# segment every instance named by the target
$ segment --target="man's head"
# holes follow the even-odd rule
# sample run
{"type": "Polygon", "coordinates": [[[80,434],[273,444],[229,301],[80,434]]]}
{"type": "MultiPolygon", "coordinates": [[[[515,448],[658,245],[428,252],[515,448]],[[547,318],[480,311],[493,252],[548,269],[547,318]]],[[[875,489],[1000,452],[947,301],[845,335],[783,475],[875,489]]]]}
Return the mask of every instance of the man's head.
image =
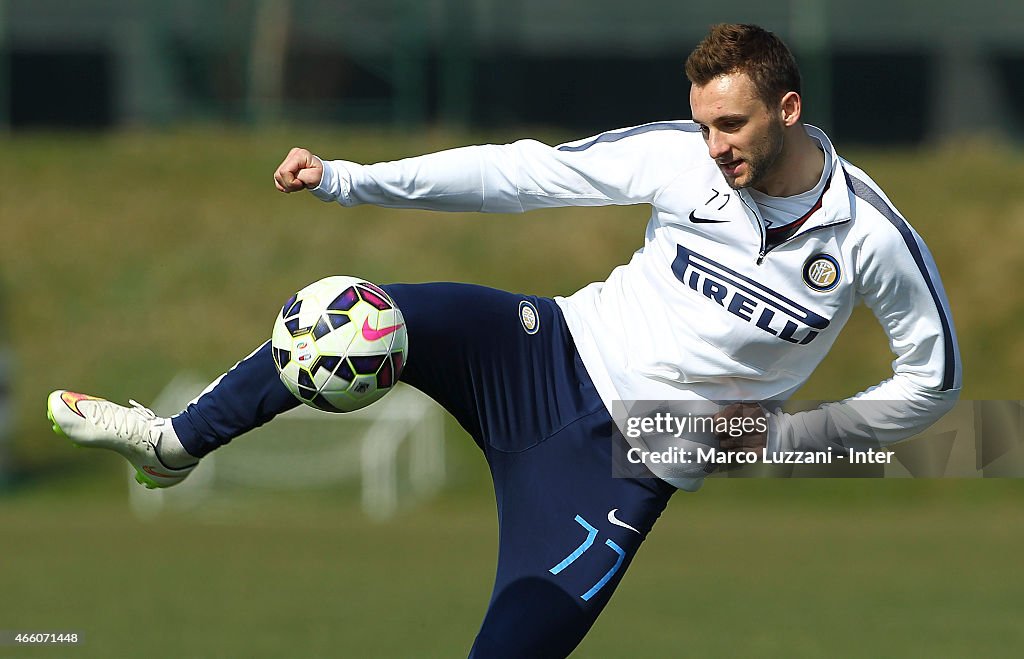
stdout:
{"type": "Polygon", "coordinates": [[[800,74],[794,58],[784,43],[773,34],[757,26],[733,24],[715,25],[687,59],[685,72],[692,84],[690,95],[692,118],[701,126],[711,156],[717,163],[730,186],[736,189],[760,185],[772,174],[784,152],[787,128],[800,124],[800,74]]]}

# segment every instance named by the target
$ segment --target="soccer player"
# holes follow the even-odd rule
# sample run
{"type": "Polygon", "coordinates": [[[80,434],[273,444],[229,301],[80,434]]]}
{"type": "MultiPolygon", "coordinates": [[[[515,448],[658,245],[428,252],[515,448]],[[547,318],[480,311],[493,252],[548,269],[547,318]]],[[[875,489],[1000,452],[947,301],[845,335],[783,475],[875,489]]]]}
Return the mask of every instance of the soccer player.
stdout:
{"type": "MultiPolygon", "coordinates": [[[[825,133],[802,122],[800,75],[792,54],[776,36],[754,25],[717,25],[687,58],[692,121],[665,121],[610,132],[552,147],[533,140],[462,148],[376,165],[322,160],[303,148],[292,149],[274,174],[278,191],[309,191],[323,201],[451,211],[520,212],[542,207],[648,203],[653,210],[641,248],[603,282],[590,284],[570,296],[550,299],[452,283],[385,286],[404,314],[412,352],[401,379],[431,396],[453,415],[482,449],[492,474],[499,516],[499,555],[493,593],[471,657],[563,657],[575,648],[600,613],[674,491],[699,487],[693,473],[649,465],[657,477],[612,477],[613,401],[781,401],[797,390],[827,353],[857,302],[864,302],[874,311],[896,356],[892,377],[850,399],[802,413],[767,412],[767,432],[749,432],[737,444],[790,451],[843,437],[889,443],[917,434],[944,414],[958,397],[962,370],[949,308],[934,262],[921,239],[866,173],[839,157],[825,133]],[[880,404],[854,409],[864,399],[880,404]]],[[[55,426],[79,445],[110,448],[132,461],[146,485],[166,488],[183,480],[202,456],[298,404],[278,378],[267,343],[233,367],[180,414],[163,420],[136,403],[131,408],[64,390],[52,393],[47,405],[55,426]]]]}

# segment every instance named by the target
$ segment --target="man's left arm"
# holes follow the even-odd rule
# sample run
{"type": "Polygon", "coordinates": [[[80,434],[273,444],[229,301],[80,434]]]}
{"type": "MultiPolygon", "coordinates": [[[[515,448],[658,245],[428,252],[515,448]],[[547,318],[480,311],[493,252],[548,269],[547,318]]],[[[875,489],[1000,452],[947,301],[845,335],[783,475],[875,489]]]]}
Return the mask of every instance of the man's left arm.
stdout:
{"type": "Polygon", "coordinates": [[[918,234],[894,212],[866,235],[856,254],[857,292],[879,321],[889,340],[890,348],[895,355],[892,377],[848,399],[796,414],[776,413],[769,415],[768,450],[773,451],[822,450],[828,446],[861,449],[885,446],[919,434],[948,412],[958,399],[962,381],[960,357],[948,301],[932,256],[918,234]]]}

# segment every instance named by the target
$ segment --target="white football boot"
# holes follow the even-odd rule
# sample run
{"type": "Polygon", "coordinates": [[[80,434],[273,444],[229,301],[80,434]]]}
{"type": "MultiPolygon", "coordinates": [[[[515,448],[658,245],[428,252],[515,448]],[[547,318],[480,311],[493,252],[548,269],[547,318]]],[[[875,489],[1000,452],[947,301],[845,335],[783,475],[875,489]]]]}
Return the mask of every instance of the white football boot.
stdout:
{"type": "Polygon", "coordinates": [[[130,401],[132,407],[124,407],[100,398],[64,390],[56,390],[48,396],[47,415],[56,433],[66,437],[76,446],[109,449],[120,454],[136,468],[136,481],[150,489],[170,487],[179,483],[193,470],[198,462],[179,468],[169,466],[158,452],[162,438],[174,432],[169,419],[158,417],[155,413],[134,401],[130,401]]]}

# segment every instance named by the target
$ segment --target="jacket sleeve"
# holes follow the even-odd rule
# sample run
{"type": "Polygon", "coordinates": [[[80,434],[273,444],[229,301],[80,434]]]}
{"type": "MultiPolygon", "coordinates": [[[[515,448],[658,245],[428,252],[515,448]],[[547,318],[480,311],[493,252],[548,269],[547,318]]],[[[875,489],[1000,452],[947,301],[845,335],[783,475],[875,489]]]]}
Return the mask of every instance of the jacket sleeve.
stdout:
{"type": "Polygon", "coordinates": [[[865,236],[857,252],[857,294],[873,312],[886,334],[894,356],[892,377],[846,400],[825,405],[815,410],[793,414],[777,413],[770,416],[769,451],[804,450],[822,450],[829,446],[858,450],[885,446],[919,434],[948,412],[958,399],[962,381],[960,356],[948,302],[932,256],[918,234],[892,208],[879,193],[874,192],[887,211],[865,236]]]}
{"type": "Polygon", "coordinates": [[[324,176],[319,186],[311,191],[319,198],[349,206],[368,204],[396,208],[411,208],[444,211],[515,213],[544,207],[649,204],[678,167],[678,151],[666,147],[665,137],[682,133],[681,129],[648,130],[638,127],[602,134],[588,139],[552,147],[534,140],[524,140],[505,145],[487,145],[464,147],[396,161],[365,165],[342,160],[324,161],[324,176]]]}

